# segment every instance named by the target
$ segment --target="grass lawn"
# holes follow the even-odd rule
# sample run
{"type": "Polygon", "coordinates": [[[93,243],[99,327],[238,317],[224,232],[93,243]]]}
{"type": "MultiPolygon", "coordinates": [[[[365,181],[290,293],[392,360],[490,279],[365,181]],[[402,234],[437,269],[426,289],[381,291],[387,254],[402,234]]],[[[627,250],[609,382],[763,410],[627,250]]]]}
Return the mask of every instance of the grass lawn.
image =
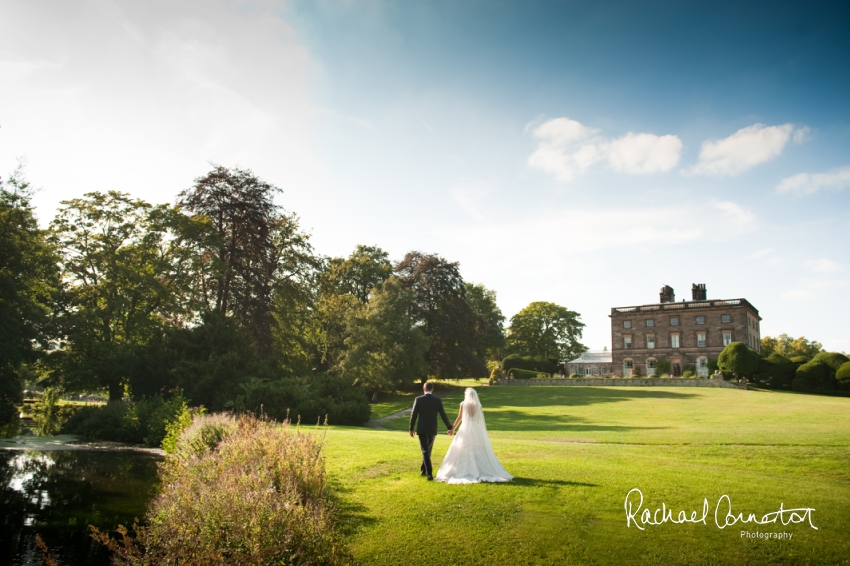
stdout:
{"type": "MultiPolygon", "coordinates": [[[[406,435],[406,417],[385,424],[396,432],[331,426],[326,446],[328,472],[336,488],[350,545],[359,564],[784,564],[850,564],[850,398],[705,388],[483,387],[479,391],[495,452],[516,479],[510,484],[453,486],[427,482],[419,476],[418,442],[406,435]],[[668,524],[626,528],[625,498],[630,489],[640,488],[651,511],[664,504],[675,511],[702,512],[704,497],[710,502],[707,524],[668,524]],[[810,507],[816,531],[806,524],[733,525],[721,530],[714,524],[714,509],[723,494],[729,495],[735,513],[763,515],[783,508],[810,507]],[[791,540],[742,539],[740,531],[792,533],[791,540]]],[[[455,418],[463,390],[457,387],[444,398],[450,420],[455,418]]],[[[443,434],[435,445],[434,462],[437,467],[451,440],[443,434]]]]}
{"type": "MultiPolygon", "coordinates": [[[[412,407],[415,397],[422,394],[420,388],[409,391],[400,391],[393,394],[380,394],[376,403],[371,404],[370,420],[374,420],[388,416],[412,407]]],[[[436,380],[436,393],[442,397],[449,395],[453,398],[462,399],[462,391],[467,387],[481,385],[489,380],[485,378],[465,378],[456,380],[436,380]]]]}

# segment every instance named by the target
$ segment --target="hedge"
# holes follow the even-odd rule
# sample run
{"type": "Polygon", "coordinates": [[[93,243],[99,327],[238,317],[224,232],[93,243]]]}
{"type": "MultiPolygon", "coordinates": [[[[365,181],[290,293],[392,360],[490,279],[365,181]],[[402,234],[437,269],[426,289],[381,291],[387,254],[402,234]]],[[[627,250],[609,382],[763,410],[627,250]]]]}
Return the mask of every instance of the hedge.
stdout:
{"type": "Polygon", "coordinates": [[[758,369],[759,358],[757,353],[741,342],[731,342],[723,349],[718,358],[718,368],[725,374],[739,377],[753,375],[758,369]]]}
{"type": "Polygon", "coordinates": [[[840,367],[845,363],[850,362],[850,358],[840,353],[824,352],[820,352],[811,360],[814,362],[819,362],[824,363],[829,366],[835,371],[837,372],[840,367]]]}
{"type": "Polygon", "coordinates": [[[515,354],[506,357],[501,364],[502,370],[507,375],[511,369],[518,369],[532,371],[536,373],[542,372],[550,374],[557,373],[561,368],[557,360],[547,359],[541,356],[520,356],[515,354]]]}
{"type": "Polygon", "coordinates": [[[504,373],[509,376],[512,374],[515,379],[530,379],[537,378],[539,373],[547,373],[547,377],[549,374],[546,372],[539,372],[515,368],[508,371],[504,373]]]}
{"type": "Polygon", "coordinates": [[[850,362],[845,362],[847,363],[842,364],[836,373],[836,379],[842,382],[846,382],[850,383],[850,362]]]}
{"type": "Polygon", "coordinates": [[[834,377],[835,373],[833,369],[824,362],[814,361],[804,364],[797,368],[795,382],[799,379],[804,379],[809,389],[822,389],[831,390],[835,388],[834,377]]]}

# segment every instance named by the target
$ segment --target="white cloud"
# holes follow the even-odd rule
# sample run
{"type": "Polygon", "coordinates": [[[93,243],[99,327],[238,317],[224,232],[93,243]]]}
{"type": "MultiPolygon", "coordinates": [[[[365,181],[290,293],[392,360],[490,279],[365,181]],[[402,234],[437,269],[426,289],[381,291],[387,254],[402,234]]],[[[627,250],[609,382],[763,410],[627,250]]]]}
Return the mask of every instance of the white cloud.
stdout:
{"type": "Polygon", "coordinates": [[[761,250],[760,250],[748,256],[747,255],[747,259],[755,259],[769,254],[773,252],[773,248],[766,248],[761,250]]]}
{"type": "Polygon", "coordinates": [[[806,173],[800,173],[784,179],[780,182],[776,189],[776,193],[812,194],[822,189],[841,190],[850,186],[850,167],[846,167],[826,173],[818,173],[814,174],[806,173]]]}
{"type": "Polygon", "coordinates": [[[608,155],[611,166],[616,170],[636,174],[662,172],[669,171],[678,163],[683,144],[681,140],[675,135],[667,135],[661,136],[645,133],[635,134],[630,132],[624,136],[611,141],[608,155]]]}
{"type": "Polygon", "coordinates": [[[811,271],[815,273],[835,273],[843,270],[843,266],[837,262],[826,258],[821,258],[816,260],[810,260],[805,262],[805,266],[811,271]]]}
{"type": "Polygon", "coordinates": [[[528,158],[528,166],[554,174],[558,181],[569,182],[598,162],[607,159],[613,169],[632,174],[640,174],[670,171],[678,162],[682,147],[682,141],[675,135],[658,136],[653,134],[630,132],[621,138],[609,140],[599,136],[599,130],[586,126],[575,120],[563,117],[545,122],[533,130],[533,135],[540,140],[538,147],[528,158]]]}
{"type": "Polygon", "coordinates": [[[693,174],[716,175],[735,175],[779,156],[793,136],[795,141],[803,141],[808,133],[808,128],[797,128],[791,123],[775,126],[768,126],[758,123],[739,130],[730,136],[719,140],[707,140],[702,144],[698,163],[689,170],[693,174]]]}
{"type": "Polygon", "coordinates": [[[750,211],[745,209],[736,203],[729,201],[716,201],[711,203],[712,207],[722,212],[728,221],[740,228],[746,228],[751,226],[756,220],[755,214],[750,211]]]}

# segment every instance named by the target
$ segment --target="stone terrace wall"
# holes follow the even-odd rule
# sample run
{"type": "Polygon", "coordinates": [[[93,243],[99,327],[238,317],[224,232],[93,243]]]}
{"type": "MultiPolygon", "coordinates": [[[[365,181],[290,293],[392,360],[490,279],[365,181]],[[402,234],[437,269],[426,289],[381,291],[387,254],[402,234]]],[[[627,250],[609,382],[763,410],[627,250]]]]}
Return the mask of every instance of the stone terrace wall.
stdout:
{"type": "Polygon", "coordinates": [[[667,379],[653,378],[620,379],[616,378],[579,378],[575,379],[500,379],[494,385],[505,386],[672,386],[695,387],[717,387],[739,389],[746,388],[721,379],[679,379],[671,378],[667,379]]]}

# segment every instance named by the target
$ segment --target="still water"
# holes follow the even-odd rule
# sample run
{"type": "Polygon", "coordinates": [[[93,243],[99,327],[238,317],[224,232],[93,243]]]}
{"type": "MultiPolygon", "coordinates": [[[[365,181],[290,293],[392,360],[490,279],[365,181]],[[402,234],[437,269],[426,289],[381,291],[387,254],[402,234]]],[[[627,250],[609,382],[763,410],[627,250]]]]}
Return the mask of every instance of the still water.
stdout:
{"type": "Polygon", "coordinates": [[[155,492],[158,455],[143,452],[121,451],[116,452],[75,450],[25,451],[0,451],[0,564],[35,566],[42,564],[41,555],[35,543],[35,535],[39,534],[63,566],[109,564],[108,554],[89,535],[88,525],[94,525],[103,530],[113,530],[120,524],[131,526],[135,518],[142,519],[148,502],[155,492]]]}

